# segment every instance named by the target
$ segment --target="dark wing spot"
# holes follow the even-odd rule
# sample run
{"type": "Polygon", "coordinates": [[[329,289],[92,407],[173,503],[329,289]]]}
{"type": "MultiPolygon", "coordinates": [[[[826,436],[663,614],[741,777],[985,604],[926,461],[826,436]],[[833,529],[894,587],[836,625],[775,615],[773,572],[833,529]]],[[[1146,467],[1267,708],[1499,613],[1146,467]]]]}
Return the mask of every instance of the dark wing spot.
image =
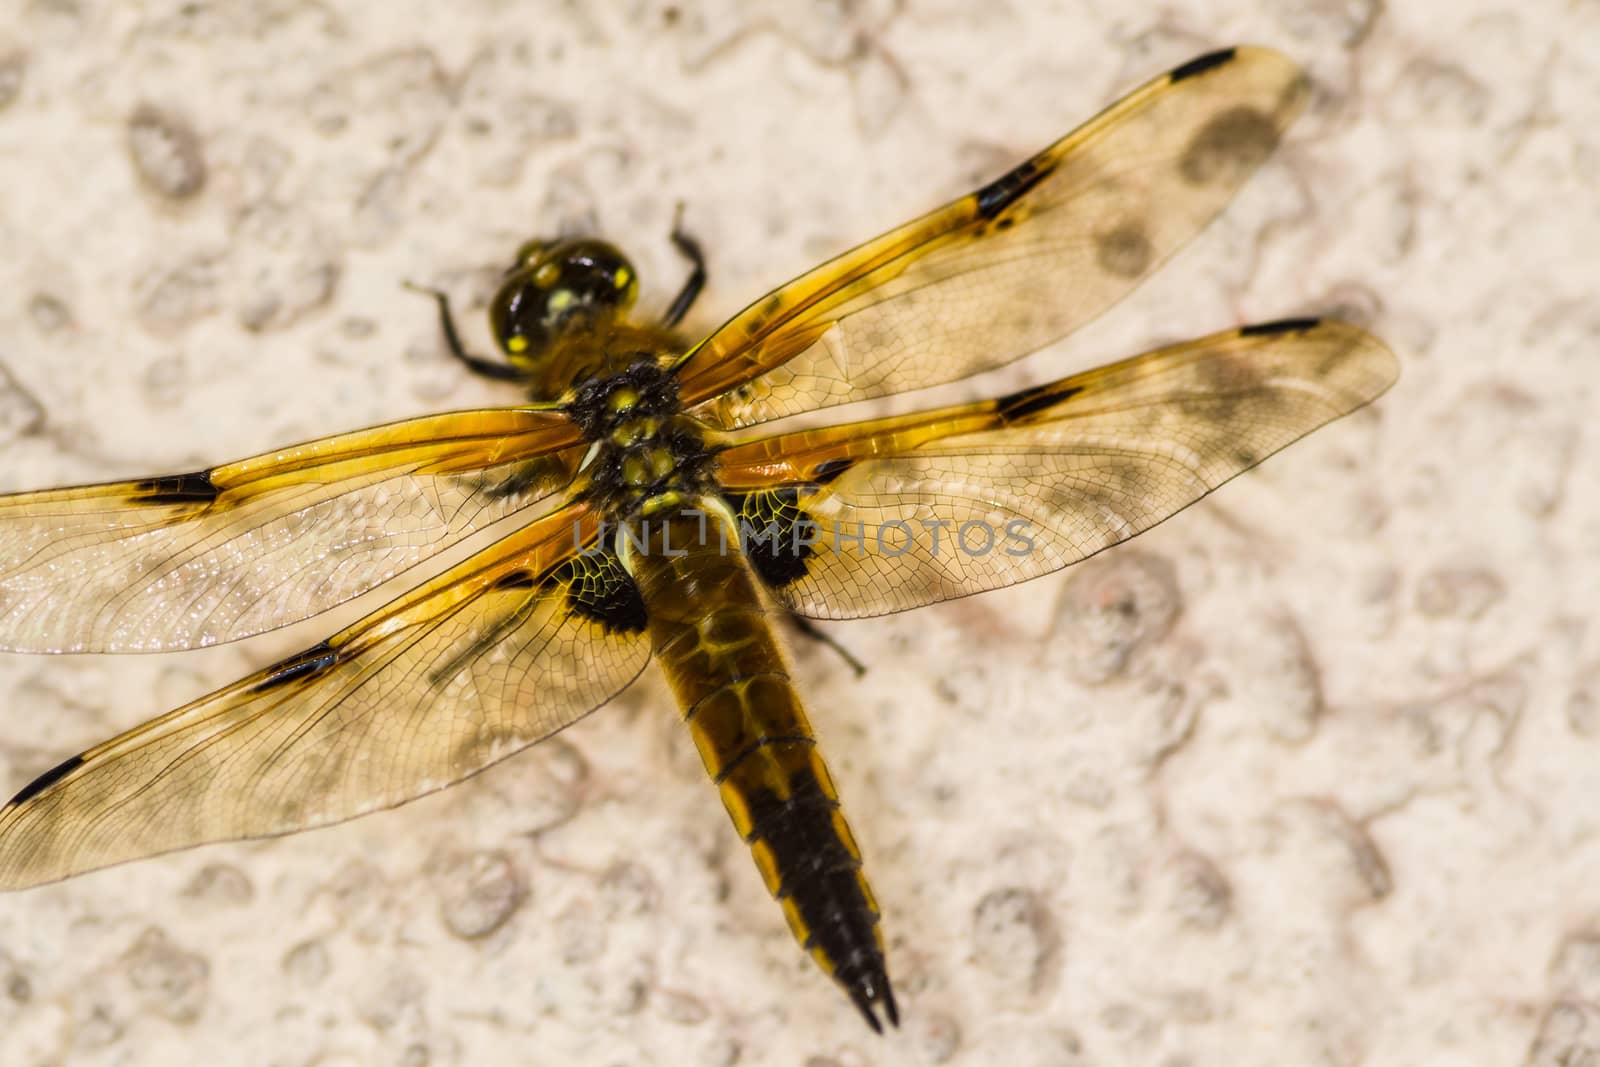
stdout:
{"type": "Polygon", "coordinates": [[[605,633],[641,633],[646,629],[648,618],[644,603],[633,580],[626,572],[609,544],[603,551],[587,555],[574,555],[551,572],[548,582],[565,589],[566,601],[573,612],[600,625],[605,633]]]}
{"type": "Polygon", "coordinates": [[[1004,423],[1017,421],[1060,404],[1082,391],[1082,386],[1062,387],[1059,382],[1033,387],[1009,394],[996,400],[997,412],[1004,423]]]}
{"type": "Polygon", "coordinates": [[[509,474],[498,483],[490,484],[486,481],[480,491],[491,500],[503,500],[531,492],[544,493],[552,491],[570,482],[578,458],[575,452],[564,452],[532,458],[516,463],[509,474]]]}
{"type": "Polygon", "coordinates": [[[68,775],[84,762],[82,755],[76,755],[40,775],[21,790],[10,802],[9,806],[13,807],[25,803],[68,775]]]}
{"type": "Polygon", "coordinates": [[[1236,107],[1223,112],[1203,126],[1184,151],[1178,165],[1182,179],[1192,185],[1205,185],[1223,181],[1234,181],[1255,168],[1273,151],[1279,141],[1279,130],[1269,115],[1248,107],[1236,107]]]}
{"type": "Polygon", "coordinates": [[[1181,65],[1170,72],[1168,81],[1175,83],[1191,78],[1232,61],[1236,54],[1236,49],[1231,47],[1202,55],[1181,65]]]}
{"type": "Polygon", "coordinates": [[[267,676],[255,685],[252,692],[259,693],[282,687],[327,671],[338,663],[338,654],[328,642],[322,642],[275,665],[267,676]]]}
{"type": "Polygon", "coordinates": [[[1302,317],[1249,325],[1240,328],[1238,332],[1240,337],[1265,336],[1308,331],[1318,326],[1321,320],[1313,317],[1302,317]]]}
{"type": "MultiPolygon", "coordinates": [[[[780,589],[804,577],[808,571],[808,561],[816,552],[815,546],[796,534],[800,524],[815,522],[798,504],[799,491],[791,486],[742,494],[728,493],[724,498],[736,517],[740,544],[758,575],[770,588],[780,589]]],[[[830,473],[835,478],[842,469],[830,473]]]]}
{"type": "Polygon", "coordinates": [[[532,589],[535,585],[535,578],[530,572],[523,570],[516,570],[503,575],[493,583],[493,590],[524,589],[532,589]]]}
{"type": "Polygon", "coordinates": [[[1004,175],[978,190],[975,195],[979,216],[985,219],[994,219],[1004,208],[1013,203],[1048,175],[1051,171],[1041,168],[1035,160],[1030,159],[1020,164],[1004,175]]]}
{"type": "Polygon", "coordinates": [[[146,480],[136,483],[134,502],[152,505],[178,505],[192,503],[211,503],[218,497],[220,491],[211,481],[209,471],[195,472],[146,480]]]}
{"type": "Polygon", "coordinates": [[[818,465],[812,475],[818,484],[823,485],[829,484],[853,466],[854,460],[839,458],[826,461],[818,465]]]}
{"type": "Polygon", "coordinates": [[[1153,249],[1142,228],[1132,223],[1124,223],[1096,237],[1096,253],[1098,265],[1108,273],[1121,278],[1135,278],[1147,271],[1153,257],[1153,249]]]}

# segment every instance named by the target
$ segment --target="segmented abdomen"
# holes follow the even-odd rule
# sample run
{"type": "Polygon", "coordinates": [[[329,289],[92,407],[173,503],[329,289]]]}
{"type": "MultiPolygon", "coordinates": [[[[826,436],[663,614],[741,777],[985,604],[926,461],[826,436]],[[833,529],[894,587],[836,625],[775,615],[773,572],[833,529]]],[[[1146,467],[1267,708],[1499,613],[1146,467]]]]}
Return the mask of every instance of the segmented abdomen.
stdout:
{"type": "Polygon", "coordinates": [[[744,837],[770,892],[780,903],[796,940],[846,991],[876,1029],[879,1025],[872,1008],[880,1003],[892,1023],[897,1015],[887,977],[876,902],[861,868],[861,859],[772,627],[773,615],[758,579],[724,517],[710,506],[639,521],[623,536],[625,557],[645,605],[654,651],[673,689],[704,762],[739,833],[744,837]]]}

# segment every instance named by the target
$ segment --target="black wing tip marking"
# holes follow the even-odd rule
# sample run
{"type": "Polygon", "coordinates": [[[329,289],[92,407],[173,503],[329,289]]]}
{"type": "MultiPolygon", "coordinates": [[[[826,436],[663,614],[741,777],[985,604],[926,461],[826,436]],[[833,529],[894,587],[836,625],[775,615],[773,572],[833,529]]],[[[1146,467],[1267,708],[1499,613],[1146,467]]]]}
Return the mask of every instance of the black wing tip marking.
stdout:
{"type": "Polygon", "coordinates": [[[1169,75],[1169,82],[1176,83],[1199,75],[1205,72],[1233,61],[1237,53],[1237,47],[1230,47],[1211,52],[1192,59],[1171,71],[1169,75]]]}
{"type": "Polygon", "coordinates": [[[1041,165],[1037,159],[1029,159],[1018,165],[999,178],[990,182],[974,194],[979,216],[986,220],[991,220],[1045,178],[1052,170],[1041,165]]]}
{"type": "Polygon", "coordinates": [[[1082,386],[1061,387],[1058,382],[1027,388],[999,398],[995,401],[997,413],[1004,422],[1017,421],[1062,403],[1083,390],[1082,386]]]}
{"type": "Polygon", "coordinates": [[[1321,325],[1323,320],[1316,317],[1300,317],[1242,326],[1238,331],[1239,337],[1269,336],[1309,331],[1321,325]]]}
{"type": "Polygon", "coordinates": [[[135,502],[150,505],[176,505],[196,503],[209,503],[216,500],[221,490],[212,482],[209,470],[144,480],[135,485],[135,502]]]}
{"type": "Polygon", "coordinates": [[[338,653],[329,642],[324,641],[280,662],[270,669],[270,673],[253,687],[252,693],[266,692],[324,672],[335,666],[338,661],[338,653]]]}
{"type": "Polygon", "coordinates": [[[38,795],[68,775],[86,761],[80,753],[68,759],[40,775],[29,783],[12,798],[7,807],[15,807],[25,803],[38,795]]]}

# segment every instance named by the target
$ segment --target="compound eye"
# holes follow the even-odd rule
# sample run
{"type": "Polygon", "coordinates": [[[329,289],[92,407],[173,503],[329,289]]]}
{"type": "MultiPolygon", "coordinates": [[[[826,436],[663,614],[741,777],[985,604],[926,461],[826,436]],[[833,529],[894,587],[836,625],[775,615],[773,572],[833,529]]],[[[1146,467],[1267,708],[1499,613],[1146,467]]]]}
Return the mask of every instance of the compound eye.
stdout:
{"type": "Polygon", "coordinates": [[[509,276],[523,269],[536,267],[552,246],[552,242],[544,239],[532,239],[522,244],[517,251],[514,260],[504,273],[509,276]]]}
{"type": "Polygon", "coordinates": [[[593,322],[598,317],[615,314],[629,307],[637,295],[637,278],[629,262],[612,246],[601,241],[585,240],[549,245],[531,242],[519,251],[519,263],[506,276],[490,308],[491,326],[501,347],[511,358],[531,357],[563,333],[593,322]]]}
{"type": "Polygon", "coordinates": [[[637,294],[637,277],[628,260],[611,244],[595,240],[566,242],[551,249],[538,268],[542,272],[554,266],[553,278],[557,288],[564,288],[573,294],[574,304],[587,307],[603,307],[621,310],[631,305],[637,294]]]}
{"type": "Polygon", "coordinates": [[[546,323],[548,312],[547,303],[548,293],[527,277],[529,272],[525,269],[514,272],[502,285],[491,304],[489,312],[492,331],[497,342],[509,357],[530,355],[546,345],[551,337],[546,323]]]}

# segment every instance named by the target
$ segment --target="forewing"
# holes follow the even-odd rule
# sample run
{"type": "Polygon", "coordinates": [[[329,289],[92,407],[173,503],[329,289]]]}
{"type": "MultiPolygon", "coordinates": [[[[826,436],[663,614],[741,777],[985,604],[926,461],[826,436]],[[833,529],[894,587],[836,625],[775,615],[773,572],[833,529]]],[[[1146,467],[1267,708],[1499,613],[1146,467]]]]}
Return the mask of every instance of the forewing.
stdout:
{"type": "Polygon", "coordinates": [[[0,888],[23,888],[107,865],[207,842],[278,834],[315,827],[395,805],[455,782],[572,723],[630,683],[650,656],[636,592],[612,556],[579,556],[573,543],[595,535],[595,517],[576,505],[554,513],[485,549],[428,584],[311,649],[97,746],[42,776],[0,811],[0,888]]]}
{"type": "Polygon", "coordinates": [[[542,498],[569,481],[578,460],[578,428],[558,412],[512,408],[468,411],[418,418],[311,442],[192,474],[0,496],[0,649],[31,652],[151,652],[190,648],[234,640],[311,616],[354,597],[465,536],[542,498]]]}
{"type": "Polygon", "coordinates": [[[1305,85],[1300,72],[1283,56],[1260,48],[1237,48],[1199,58],[1140,88],[1076,131],[985,187],[821,266],[748,307],[688,354],[679,371],[686,404],[705,404],[696,414],[725,429],[810,410],[953,381],[1009,362],[1069,333],[1114,304],[1209,222],[1275,146],[1304,101],[1305,85]]]}
{"type": "Polygon", "coordinates": [[[720,477],[740,509],[754,558],[780,600],[804,616],[839,619],[889,613],[1003,586],[1059,569],[1150,528],[1294,440],[1378,397],[1398,375],[1394,357],[1379,341],[1353,326],[1332,321],[1296,320],[1235,330],[1173,346],[990,402],[755,440],[722,452],[720,477]]]}

